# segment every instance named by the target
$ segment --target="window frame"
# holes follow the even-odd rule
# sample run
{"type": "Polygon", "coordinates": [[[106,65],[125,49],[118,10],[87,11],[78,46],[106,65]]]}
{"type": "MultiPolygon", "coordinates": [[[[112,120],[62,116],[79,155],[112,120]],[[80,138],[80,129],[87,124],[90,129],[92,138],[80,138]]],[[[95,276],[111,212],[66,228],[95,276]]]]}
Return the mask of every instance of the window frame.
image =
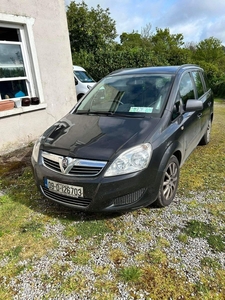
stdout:
{"type": "MultiPolygon", "coordinates": [[[[34,42],[33,27],[35,19],[30,17],[17,16],[0,13],[0,27],[13,28],[20,30],[20,35],[21,41],[15,43],[21,45],[21,50],[23,57],[23,61],[26,72],[26,76],[22,77],[23,81],[25,77],[28,95],[24,97],[39,97],[39,104],[37,105],[23,106],[16,108],[10,110],[0,111],[0,118],[25,112],[47,108],[47,104],[45,103],[42,86],[37,56],[35,44],[34,42]]],[[[6,78],[1,78],[0,81],[9,81],[21,79],[21,77],[10,77],[6,78]]],[[[15,42],[8,41],[0,42],[5,43],[13,44],[15,42]]]]}
{"type": "MultiPolygon", "coordinates": [[[[173,105],[173,110],[171,118],[171,121],[174,122],[183,114],[185,113],[184,106],[185,108],[186,102],[185,100],[184,102],[180,91],[180,86],[182,79],[183,81],[184,76],[188,75],[192,84],[193,92],[194,92],[194,96],[193,100],[195,100],[197,97],[196,92],[196,88],[192,73],[192,70],[189,70],[183,73],[182,73],[179,79],[177,86],[176,96],[173,105]],[[176,112],[175,110],[176,107],[176,112]]],[[[190,99],[187,100],[191,100],[191,97],[190,99]]]]}

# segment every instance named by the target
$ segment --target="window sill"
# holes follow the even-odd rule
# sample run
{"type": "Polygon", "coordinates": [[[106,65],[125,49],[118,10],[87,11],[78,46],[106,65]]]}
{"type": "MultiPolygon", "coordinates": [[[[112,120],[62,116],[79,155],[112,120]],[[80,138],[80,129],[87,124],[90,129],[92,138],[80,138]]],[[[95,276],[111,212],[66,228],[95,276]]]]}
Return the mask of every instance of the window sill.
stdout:
{"type": "Polygon", "coordinates": [[[7,117],[9,117],[15,115],[31,112],[33,111],[45,109],[47,107],[47,103],[40,103],[42,104],[26,106],[22,106],[18,108],[14,108],[10,110],[0,111],[0,118],[7,117]]]}

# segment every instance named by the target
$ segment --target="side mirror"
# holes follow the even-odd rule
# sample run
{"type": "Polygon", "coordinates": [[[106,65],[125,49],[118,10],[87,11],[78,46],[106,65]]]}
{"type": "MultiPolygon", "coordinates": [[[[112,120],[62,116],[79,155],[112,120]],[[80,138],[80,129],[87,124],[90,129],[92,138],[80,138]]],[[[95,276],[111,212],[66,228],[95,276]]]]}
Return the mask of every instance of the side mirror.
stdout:
{"type": "Polygon", "coordinates": [[[203,110],[203,105],[202,101],[193,99],[189,99],[188,101],[187,99],[185,110],[185,112],[190,112],[203,110]]]}

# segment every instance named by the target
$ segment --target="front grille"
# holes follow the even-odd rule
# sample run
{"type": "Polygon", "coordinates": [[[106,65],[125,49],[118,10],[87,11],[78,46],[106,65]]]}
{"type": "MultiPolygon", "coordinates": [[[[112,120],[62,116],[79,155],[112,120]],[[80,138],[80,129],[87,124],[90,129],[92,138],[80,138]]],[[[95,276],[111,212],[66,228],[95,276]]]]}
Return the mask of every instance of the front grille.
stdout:
{"type": "Polygon", "coordinates": [[[78,176],[82,174],[83,176],[87,175],[85,176],[93,176],[97,175],[101,172],[102,168],[92,167],[78,166],[74,166],[69,173],[71,175],[73,175],[78,176]]]}
{"type": "Polygon", "coordinates": [[[60,169],[59,163],[50,159],[49,159],[45,157],[43,157],[43,161],[46,167],[48,167],[48,168],[53,170],[57,172],[61,172],[60,169]]]}
{"type": "Polygon", "coordinates": [[[114,206],[119,206],[132,204],[132,203],[136,202],[142,197],[146,190],[146,188],[143,188],[139,190],[129,194],[116,198],[113,203],[114,203],[114,206]]]}
{"type": "Polygon", "coordinates": [[[107,162],[103,161],[86,160],[82,159],[78,159],[69,157],[65,157],[53,154],[46,152],[42,152],[42,161],[44,166],[58,173],[71,176],[81,176],[85,177],[96,176],[102,171],[105,166],[107,162]],[[64,160],[66,160],[66,165],[64,164],[64,160]]]}
{"type": "Polygon", "coordinates": [[[46,197],[59,202],[62,203],[75,206],[86,208],[90,204],[91,200],[92,199],[84,198],[75,198],[59,194],[56,193],[51,191],[45,187],[41,187],[43,193],[46,197]]]}

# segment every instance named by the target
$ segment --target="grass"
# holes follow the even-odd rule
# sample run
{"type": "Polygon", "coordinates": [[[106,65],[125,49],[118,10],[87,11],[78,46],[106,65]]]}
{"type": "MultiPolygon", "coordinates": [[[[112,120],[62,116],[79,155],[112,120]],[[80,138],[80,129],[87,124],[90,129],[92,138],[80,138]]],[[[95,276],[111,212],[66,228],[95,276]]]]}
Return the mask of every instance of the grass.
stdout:
{"type": "Polygon", "coordinates": [[[194,238],[206,238],[207,241],[211,248],[215,250],[216,251],[225,251],[225,238],[223,232],[219,235],[214,233],[218,230],[215,227],[210,224],[205,223],[200,221],[192,220],[187,224],[187,225],[185,229],[185,233],[190,236],[194,238]]]}
{"type": "Polygon", "coordinates": [[[101,220],[93,220],[87,221],[87,220],[83,222],[78,222],[75,226],[69,222],[68,223],[65,229],[64,233],[66,237],[70,238],[74,237],[79,236],[83,239],[88,239],[92,237],[93,237],[97,238],[101,240],[101,237],[105,235],[103,234],[109,233],[112,231],[108,228],[106,223],[101,220]]]}
{"type": "MultiPolygon", "coordinates": [[[[13,279],[19,284],[20,277],[24,272],[28,274],[38,274],[39,285],[44,288],[42,299],[58,298],[65,299],[77,294],[91,294],[92,299],[112,300],[119,297],[121,290],[126,290],[129,294],[126,299],[140,299],[141,293],[147,299],[225,299],[225,271],[219,256],[225,253],[225,157],[224,153],[225,145],[224,133],[225,129],[225,102],[219,101],[215,106],[215,115],[213,125],[211,143],[205,147],[200,146],[193,152],[181,170],[178,196],[184,199],[185,212],[181,210],[179,204],[174,204],[173,209],[174,218],[183,216],[186,220],[182,227],[168,223],[164,216],[165,209],[150,209],[146,208],[122,215],[107,216],[95,215],[88,215],[68,209],[46,200],[41,197],[35,186],[30,165],[31,146],[7,155],[0,157],[0,265],[1,269],[0,278],[0,299],[11,300],[19,292],[14,290],[11,283],[13,279]],[[177,231],[176,239],[182,246],[183,253],[188,250],[191,240],[204,239],[214,253],[213,257],[207,255],[200,260],[200,266],[196,271],[199,275],[199,280],[195,282],[189,282],[181,267],[180,272],[174,265],[179,265],[179,259],[173,260],[169,254],[172,244],[171,240],[157,235],[157,229],[160,225],[170,235],[177,231]],[[198,210],[202,210],[211,217],[209,222],[198,219],[198,210]],[[47,257],[50,263],[38,271],[36,262],[47,257]],[[204,191],[204,201],[200,202],[195,195],[204,191]],[[217,194],[220,201],[210,201],[212,193],[214,198],[217,194]],[[135,228],[133,219],[138,219],[140,223],[135,228]],[[101,258],[104,252],[105,257],[106,263],[102,263],[101,258]],[[59,252],[61,256],[56,258],[55,250],[59,252]]],[[[32,289],[36,288],[35,283],[32,289]]]]}
{"type": "Polygon", "coordinates": [[[128,266],[130,267],[125,267],[120,270],[119,275],[122,279],[123,280],[126,282],[132,281],[131,282],[139,281],[141,277],[142,273],[140,269],[141,268],[139,268],[135,266],[128,266]]]}

